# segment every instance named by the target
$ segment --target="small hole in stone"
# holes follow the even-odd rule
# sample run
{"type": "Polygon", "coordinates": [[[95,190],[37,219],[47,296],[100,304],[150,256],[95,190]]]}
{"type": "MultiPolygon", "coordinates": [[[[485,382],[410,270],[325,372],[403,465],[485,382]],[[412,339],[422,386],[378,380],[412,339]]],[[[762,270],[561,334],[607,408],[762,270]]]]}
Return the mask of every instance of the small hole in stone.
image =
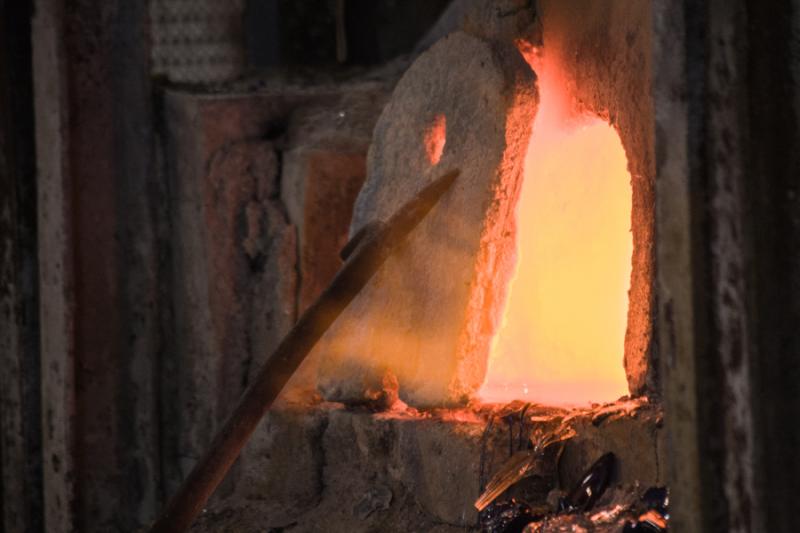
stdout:
{"type": "Polygon", "coordinates": [[[424,136],[424,143],[426,154],[430,163],[434,165],[438,164],[441,158],[446,142],[446,118],[444,114],[438,114],[434,119],[430,126],[426,130],[424,136]]]}

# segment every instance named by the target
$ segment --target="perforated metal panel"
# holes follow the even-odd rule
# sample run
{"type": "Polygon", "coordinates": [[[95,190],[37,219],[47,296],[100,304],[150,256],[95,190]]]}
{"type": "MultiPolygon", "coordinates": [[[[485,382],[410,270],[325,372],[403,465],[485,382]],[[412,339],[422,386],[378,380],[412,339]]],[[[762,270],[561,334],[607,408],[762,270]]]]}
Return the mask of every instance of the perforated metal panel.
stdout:
{"type": "Polygon", "coordinates": [[[153,72],[157,75],[163,75],[174,82],[210,82],[235,78],[242,70],[245,63],[245,53],[243,29],[244,0],[150,0],[153,72]]]}

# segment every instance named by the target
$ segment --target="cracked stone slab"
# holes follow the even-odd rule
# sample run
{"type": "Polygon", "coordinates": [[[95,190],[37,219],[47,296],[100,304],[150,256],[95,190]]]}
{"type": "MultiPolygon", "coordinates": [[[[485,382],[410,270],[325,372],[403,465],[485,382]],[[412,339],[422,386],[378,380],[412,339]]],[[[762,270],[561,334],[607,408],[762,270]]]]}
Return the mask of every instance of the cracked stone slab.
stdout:
{"type": "Polygon", "coordinates": [[[522,165],[538,100],[534,75],[513,44],[485,41],[458,31],[443,39],[419,57],[401,79],[377,123],[367,161],[367,179],[357,199],[351,229],[351,236],[371,220],[385,219],[431,181],[453,167],[462,171],[455,185],[381,269],[329,331],[317,348],[321,356],[319,385],[323,396],[332,401],[358,402],[380,390],[387,371],[398,378],[401,399],[415,406],[453,405],[464,401],[480,384],[484,376],[490,339],[499,318],[513,259],[514,226],[513,209],[521,179],[522,165]]]}

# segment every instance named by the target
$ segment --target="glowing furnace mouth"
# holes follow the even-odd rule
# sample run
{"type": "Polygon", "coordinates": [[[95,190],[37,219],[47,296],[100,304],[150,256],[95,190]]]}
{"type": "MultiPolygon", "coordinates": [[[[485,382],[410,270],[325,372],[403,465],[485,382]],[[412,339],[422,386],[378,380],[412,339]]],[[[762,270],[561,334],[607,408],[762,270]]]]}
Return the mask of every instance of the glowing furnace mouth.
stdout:
{"type": "Polygon", "coordinates": [[[486,379],[478,395],[485,401],[525,400],[557,405],[570,405],[614,400],[629,393],[623,360],[633,245],[631,233],[632,192],[626,156],[616,129],[596,116],[571,117],[561,90],[565,85],[550,77],[546,69],[539,73],[540,104],[528,149],[520,198],[516,207],[517,231],[517,264],[509,288],[503,320],[493,342],[486,379]]]}

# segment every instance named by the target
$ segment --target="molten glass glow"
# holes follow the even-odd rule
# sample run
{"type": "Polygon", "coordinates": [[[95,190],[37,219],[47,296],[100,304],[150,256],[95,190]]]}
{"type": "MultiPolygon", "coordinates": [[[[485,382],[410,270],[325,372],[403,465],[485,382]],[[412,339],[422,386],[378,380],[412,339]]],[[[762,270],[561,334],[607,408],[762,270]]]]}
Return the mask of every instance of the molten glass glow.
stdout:
{"type": "Polygon", "coordinates": [[[517,205],[517,266],[511,282],[502,324],[494,339],[486,380],[478,394],[483,401],[525,400],[555,405],[573,405],[614,400],[628,393],[623,361],[632,252],[631,219],[632,195],[626,157],[617,133],[608,123],[596,117],[570,115],[563,87],[556,72],[537,68],[541,100],[526,158],[521,196],[517,205]]]}

